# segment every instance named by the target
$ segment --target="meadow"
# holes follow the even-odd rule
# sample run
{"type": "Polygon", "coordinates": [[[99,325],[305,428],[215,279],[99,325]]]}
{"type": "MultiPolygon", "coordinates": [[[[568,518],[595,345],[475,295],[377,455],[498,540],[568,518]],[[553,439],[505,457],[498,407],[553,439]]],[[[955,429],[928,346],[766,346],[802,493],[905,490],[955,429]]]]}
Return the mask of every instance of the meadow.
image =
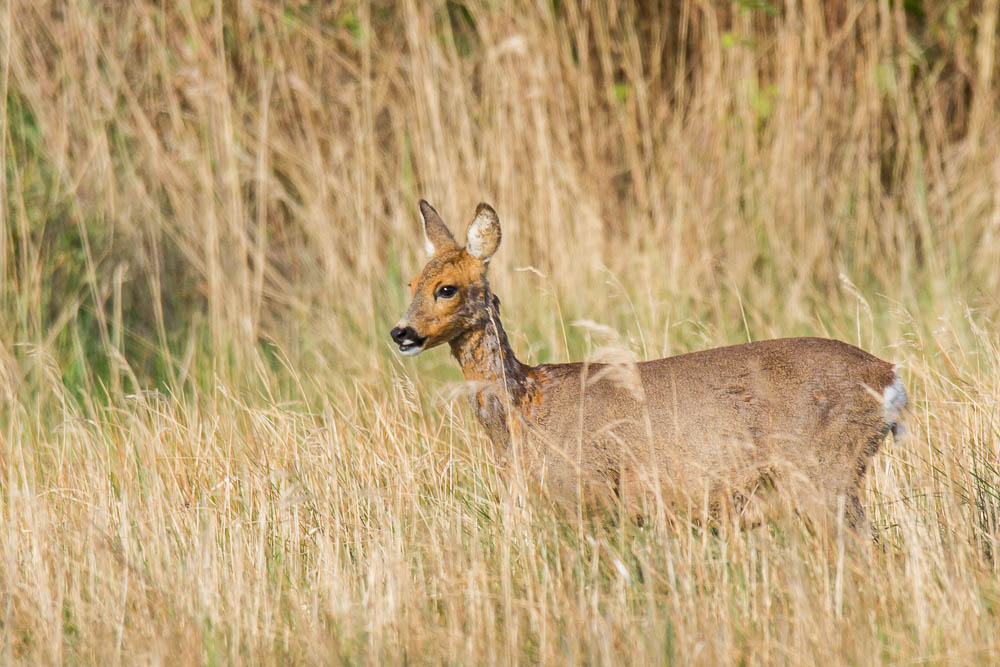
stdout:
{"type": "Polygon", "coordinates": [[[999,0],[788,0],[339,2],[228,0],[8,2],[0,10],[0,664],[983,664],[1000,659],[1000,38],[999,0]],[[612,351],[644,359],[776,336],[813,335],[840,338],[900,364],[911,402],[906,439],[887,439],[868,476],[864,500],[878,543],[839,529],[818,532],[793,514],[746,531],[725,520],[710,529],[677,512],[670,520],[608,521],[560,513],[536,493],[512,493],[497,473],[488,440],[461,395],[461,374],[444,347],[404,360],[387,337],[410,297],[405,285],[424,263],[417,200],[427,198],[459,234],[482,199],[497,208],[505,236],[490,272],[512,344],[523,362],[598,359],[612,351]]]}

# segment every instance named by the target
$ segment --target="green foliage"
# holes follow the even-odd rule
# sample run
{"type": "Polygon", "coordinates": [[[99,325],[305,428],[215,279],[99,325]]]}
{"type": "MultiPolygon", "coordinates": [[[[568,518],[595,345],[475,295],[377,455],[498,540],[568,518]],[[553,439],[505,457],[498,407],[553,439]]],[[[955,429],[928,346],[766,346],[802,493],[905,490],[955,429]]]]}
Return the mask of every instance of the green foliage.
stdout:
{"type": "Polygon", "coordinates": [[[772,17],[780,16],[780,11],[776,5],[768,0],[736,0],[736,4],[744,11],[758,11],[772,17]]]}

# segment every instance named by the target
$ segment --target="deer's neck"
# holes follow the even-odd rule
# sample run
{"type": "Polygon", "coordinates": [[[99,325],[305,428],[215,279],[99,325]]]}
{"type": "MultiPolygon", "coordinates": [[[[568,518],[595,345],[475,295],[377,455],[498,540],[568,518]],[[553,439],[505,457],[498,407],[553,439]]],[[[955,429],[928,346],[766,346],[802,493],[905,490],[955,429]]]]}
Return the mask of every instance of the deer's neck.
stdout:
{"type": "Polygon", "coordinates": [[[479,420],[485,427],[503,463],[506,457],[505,453],[511,442],[511,428],[517,428],[518,418],[511,419],[511,408],[516,415],[530,389],[529,368],[517,360],[510,346],[499,317],[499,303],[493,295],[487,292],[488,313],[479,326],[470,329],[451,342],[452,353],[461,366],[465,380],[481,384],[470,398],[479,420]]]}
{"type": "Polygon", "coordinates": [[[496,386],[497,390],[513,399],[518,398],[524,393],[527,367],[516,358],[500,320],[498,300],[491,293],[487,292],[488,313],[479,326],[467,331],[451,342],[451,350],[454,357],[458,360],[466,380],[496,386]]]}

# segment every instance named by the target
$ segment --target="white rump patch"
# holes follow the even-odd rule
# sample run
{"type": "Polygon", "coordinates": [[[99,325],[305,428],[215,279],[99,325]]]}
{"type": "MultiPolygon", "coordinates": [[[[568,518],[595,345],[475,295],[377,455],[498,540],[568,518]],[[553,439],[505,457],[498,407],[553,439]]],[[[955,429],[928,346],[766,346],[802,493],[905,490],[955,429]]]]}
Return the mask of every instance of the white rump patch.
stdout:
{"type": "Polygon", "coordinates": [[[902,434],[901,422],[902,412],[908,402],[907,395],[897,366],[894,382],[884,389],[882,397],[883,401],[884,419],[887,424],[890,425],[894,433],[898,436],[902,434]]]}

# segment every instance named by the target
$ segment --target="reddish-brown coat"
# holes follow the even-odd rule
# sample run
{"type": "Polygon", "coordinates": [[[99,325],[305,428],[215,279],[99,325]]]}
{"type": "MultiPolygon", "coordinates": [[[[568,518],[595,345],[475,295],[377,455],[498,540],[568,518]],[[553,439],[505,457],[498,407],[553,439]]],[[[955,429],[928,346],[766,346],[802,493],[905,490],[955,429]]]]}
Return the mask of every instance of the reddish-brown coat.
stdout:
{"type": "Polygon", "coordinates": [[[435,252],[412,286],[414,300],[400,324],[427,339],[423,349],[447,342],[475,392],[473,407],[494,444],[500,463],[515,461],[553,497],[572,504],[613,505],[646,512],[663,503],[698,508],[728,505],[754,516],[760,487],[777,488],[796,509],[834,509],[842,496],[854,524],[864,520],[858,491],[870,460],[894,423],[889,416],[889,386],[896,392],[893,408],[906,403],[894,366],[856,347],[834,340],[811,338],[779,339],[713,349],[653,361],[620,365],[571,363],[527,366],[516,359],[500,321],[499,302],[492,294],[486,276],[487,263],[500,240],[499,222],[491,208],[481,205],[467,235],[477,243],[475,256],[455,243],[431,207],[421,204],[427,236],[435,252]],[[436,296],[442,283],[457,287],[455,297],[436,296]]]}

